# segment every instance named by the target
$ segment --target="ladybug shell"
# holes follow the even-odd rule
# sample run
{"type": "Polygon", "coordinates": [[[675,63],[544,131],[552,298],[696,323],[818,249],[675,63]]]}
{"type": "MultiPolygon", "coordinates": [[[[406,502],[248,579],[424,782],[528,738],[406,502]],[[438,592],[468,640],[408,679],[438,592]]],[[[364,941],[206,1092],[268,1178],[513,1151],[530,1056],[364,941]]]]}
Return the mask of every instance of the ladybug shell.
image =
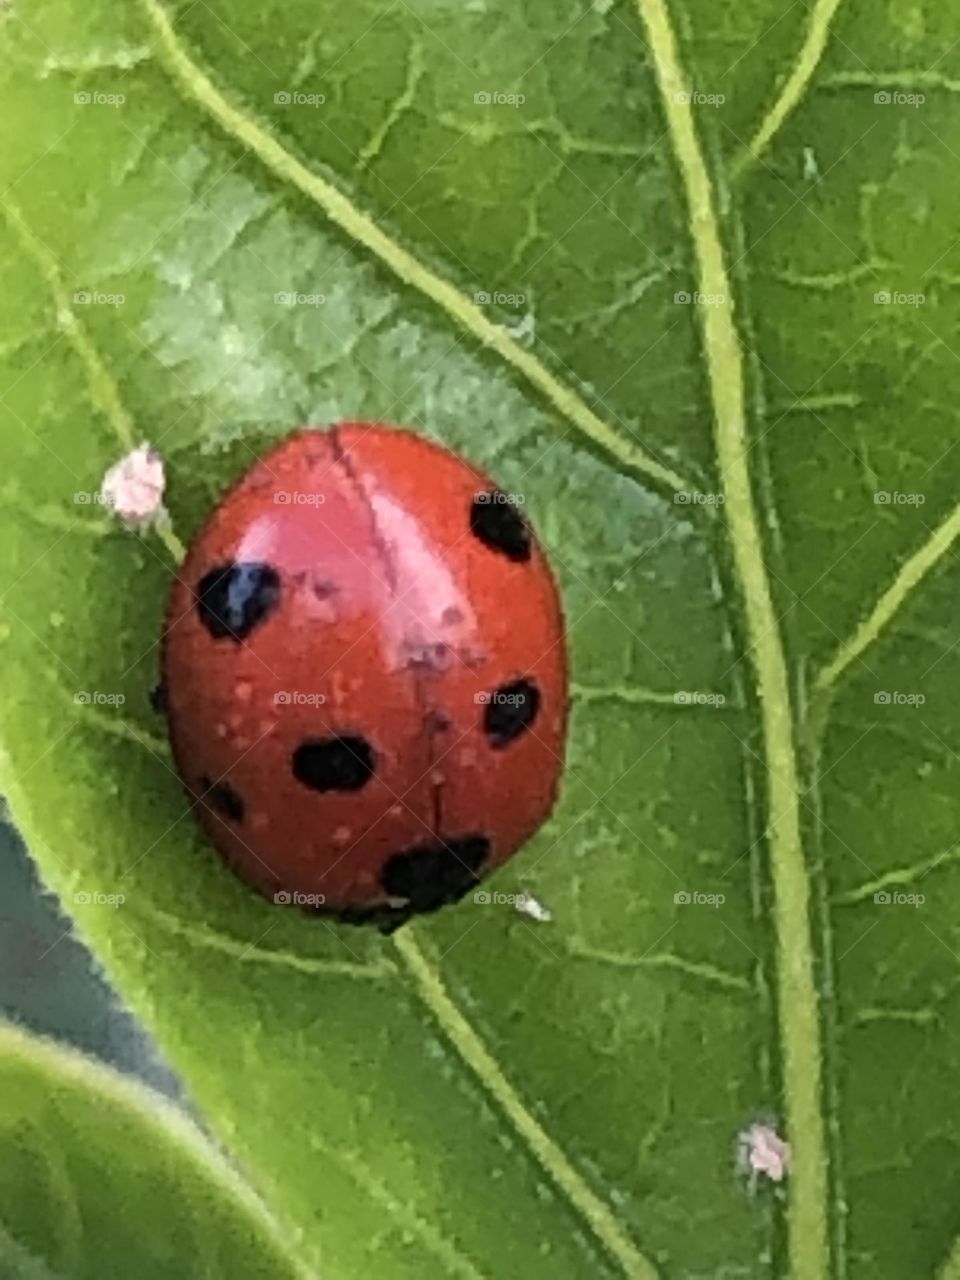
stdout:
{"type": "Polygon", "coordinates": [[[558,595],[547,561],[513,502],[463,459],[411,433],[367,423],[346,423],[326,431],[297,432],[254,465],[220,503],[192,545],[171,594],[163,647],[167,713],[175,760],[207,835],[240,876],[267,896],[389,926],[463,896],[487,871],[506,860],[546,819],[554,803],[565,743],[567,690],[564,634],[558,595]]]}

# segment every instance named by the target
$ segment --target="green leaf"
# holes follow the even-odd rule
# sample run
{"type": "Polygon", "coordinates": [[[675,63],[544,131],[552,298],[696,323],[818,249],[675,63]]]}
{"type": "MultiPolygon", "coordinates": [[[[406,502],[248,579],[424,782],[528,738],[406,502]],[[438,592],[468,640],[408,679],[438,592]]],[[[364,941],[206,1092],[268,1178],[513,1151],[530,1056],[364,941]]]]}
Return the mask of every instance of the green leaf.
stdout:
{"type": "Polygon", "coordinates": [[[951,9],[703,3],[441,4],[134,5],[36,0],[4,26],[2,397],[3,783],[46,879],[188,1082],[194,1100],[277,1214],[304,1231],[306,1258],[334,1277],[831,1276],[891,1280],[935,1273],[960,1227],[952,1067],[957,1058],[957,669],[956,231],[958,125],[951,9]],[[462,450],[523,496],[562,577],[574,667],[573,735],[563,800],[549,826],[490,886],[536,894],[554,918],[539,926],[503,905],[466,903],[385,940],[278,913],[238,886],[197,836],[147,702],[173,556],[227,482],[293,425],[348,417],[406,422],[462,450]],[[135,541],[82,501],[120,451],[146,437],[168,457],[174,537],[135,541]],[[749,1190],[733,1159],[738,1132],[769,1117],[794,1144],[788,1182],[749,1190]],[[124,695],[126,704],[73,704],[77,690],[124,695]],[[125,895],[122,905],[76,902],[75,894],[125,895]]]}
{"type": "Polygon", "coordinates": [[[104,1280],[134,1275],[162,1280],[175,1276],[230,1280],[305,1280],[309,1273],[295,1259],[291,1238],[282,1238],[263,1206],[192,1124],[162,1098],[89,1059],[8,1027],[0,1028],[0,1272],[11,1280],[104,1280]]]}

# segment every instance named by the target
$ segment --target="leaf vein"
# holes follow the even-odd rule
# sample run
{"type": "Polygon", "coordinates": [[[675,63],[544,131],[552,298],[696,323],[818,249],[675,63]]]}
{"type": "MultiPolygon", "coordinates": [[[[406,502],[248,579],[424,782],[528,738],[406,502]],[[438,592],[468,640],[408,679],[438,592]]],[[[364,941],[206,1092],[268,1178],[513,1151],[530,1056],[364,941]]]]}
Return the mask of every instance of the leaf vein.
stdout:
{"type": "Polygon", "coordinates": [[[842,641],[833,657],[819,673],[815,682],[815,688],[821,695],[829,692],[852,662],[860,657],[867,648],[877,640],[909,598],[911,593],[947,553],[960,533],[960,504],[959,502],[919,549],[908,558],[869,614],[860,624],[848,641],[842,641]]]}
{"type": "Polygon", "coordinates": [[[572,956],[625,969],[655,968],[673,969],[680,973],[699,979],[728,990],[753,992],[754,984],[745,978],[728,972],[710,963],[692,960],[673,952],[647,953],[641,956],[633,956],[592,947],[573,938],[567,948],[572,956]]]}
{"type": "Polygon", "coordinates": [[[2,206],[7,216],[6,221],[24,251],[45,279],[56,307],[57,325],[85,366],[93,399],[104,413],[125,448],[133,449],[135,436],[133,420],[123,403],[117,385],[100,356],[95,345],[73,309],[53,254],[34,233],[15,204],[8,198],[2,206]]]}
{"type": "Polygon", "coordinates": [[[253,153],[275,178],[296,188],[344,232],[368,250],[406,284],[426,296],[483,345],[492,349],[541,393],[578,431],[623,469],[641,475],[675,492],[690,487],[679,474],[627,439],[594,412],[572,389],[561,382],[536,355],[524,348],[503,326],[493,323],[482,309],[449,281],[436,274],[388,234],[337,187],[305,166],[280,141],[226,98],[182,46],[166,8],[157,0],[142,0],[164,65],[184,95],[196,103],[232,138],[253,153]]]}
{"type": "Polygon", "coordinates": [[[787,118],[800,103],[820,62],[830,34],[830,25],[842,0],[818,0],[809,11],[810,16],[804,40],[792,69],[777,98],[768,111],[749,144],[747,153],[738,166],[739,171],[759,160],[787,118]]]}
{"type": "Polygon", "coordinates": [[[654,1267],[625,1233],[616,1214],[587,1184],[557,1143],[549,1136],[512,1087],[495,1058],[449,994],[439,974],[420,948],[410,932],[394,937],[394,943],[410,975],[416,991],[461,1058],[498,1103],[502,1111],[558,1187],[589,1224],[595,1236],[615,1259],[630,1280],[655,1280],[657,1273],[654,1267]]]}
{"type": "Polygon", "coordinates": [[[185,923],[152,904],[147,908],[141,907],[136,914],[149,918],[170,933],[196,946],[216,951],[233,959],[248,963],[263,964],[292,969],[311,975],[330,975],[346,977],[351,979],[381,981],[397,977],[397,967],[385,959],[372,963],[367,962],[355,963],[300,955],[295,952],[272,950],[227,935],[211,927],[185,923]]]}

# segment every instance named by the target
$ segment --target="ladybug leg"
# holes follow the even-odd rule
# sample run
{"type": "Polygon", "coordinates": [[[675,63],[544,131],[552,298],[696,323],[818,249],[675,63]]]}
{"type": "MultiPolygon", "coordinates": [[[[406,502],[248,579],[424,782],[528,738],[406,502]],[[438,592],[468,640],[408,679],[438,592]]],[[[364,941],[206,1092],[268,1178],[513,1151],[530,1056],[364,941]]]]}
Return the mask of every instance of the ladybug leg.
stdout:
{"type": "Polygon", "coordinates": [[[414,913],[411,909],[403,908],[386,908],[390,916],[385,915],[377,921],[377,927],[381,935],[388,937],[409,920],[414,913]]]}
{"type": "Polygon", "coordinates": [[[151,690],[149,696],[150,705],[153,711],[161,715],[165,715],[167,710],[167,690],[165,682],[161,680],[151,690]]]}

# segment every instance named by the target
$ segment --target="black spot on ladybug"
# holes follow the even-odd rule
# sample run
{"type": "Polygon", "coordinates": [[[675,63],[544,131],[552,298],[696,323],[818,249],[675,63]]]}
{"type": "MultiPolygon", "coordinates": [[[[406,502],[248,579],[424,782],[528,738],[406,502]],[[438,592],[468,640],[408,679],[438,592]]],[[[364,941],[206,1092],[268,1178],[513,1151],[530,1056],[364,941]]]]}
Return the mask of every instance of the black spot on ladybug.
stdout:
{"type": "Polygon", "coordinates": [[[375,755],[369,743],[362,737],[347,736],[307,740],[296,747],[292,757],[292,770],[297,780],[307,787],[318,792],[360,790],[373,774],[375,767],[375,755]]]}
{"type": "Polygon", "coordinates": [[[529,527],[507,495],[497,489],[474,495],[471,507],[470,522],[471,531],[484,544],[515,562],[524,562],[530,560],[532,539],[529,527]]]}
{"type": "Polygon", "coordinates": [[[199,800],[214,809],[223,817],[237,823],[242,822],[245,811],[245,806],[242,798],[227,782],[219,781],[215,783],[206,775],[198,779],[202,794],[199,800]]]}
{"type": "Polygon", "coordinates": [[[456,626],[460,624],[464,621],[464,615],[462,610],[456,606],[449,606],[443,609],[441,616],[441,623],[446,626],[456,626]]]}
{"type": "Polygon", "coordinates": [[[149,697],[150,706],[157,714],[166,714],[168,702],[166,684],[161,680],[150,692],[149,697]]]}
{"type": "Polygon", "coordinates": [[[501,686],[488,696],[484,714],[484,731],[493,747],[497,749],[507,746],[529,728],[537,716],[541,701],[540,691],[536,684],[526,678],[501,686]]]}
{"type": "Polygon", "coordinates": [[[236,562],[216,567],[203,576],[197,588],[197,606],[202,622],[212,636],[217,639],[227,637],[239,642],[245,639],[277,606],[280,596],[280,580],[276,570],[269,565],[257,562],[236,562]]]}
{"type": "Polygon", "coordinates": [[[381,886],[390,897],[404,900],[408,909],[414,912],[428,912],[460,900],[469,889],[479,883],[479,871],[490,854],[490,840],[482,835],[475,835],[419,846],[391,855],[384,865],[381,875],[381,886]]]}

